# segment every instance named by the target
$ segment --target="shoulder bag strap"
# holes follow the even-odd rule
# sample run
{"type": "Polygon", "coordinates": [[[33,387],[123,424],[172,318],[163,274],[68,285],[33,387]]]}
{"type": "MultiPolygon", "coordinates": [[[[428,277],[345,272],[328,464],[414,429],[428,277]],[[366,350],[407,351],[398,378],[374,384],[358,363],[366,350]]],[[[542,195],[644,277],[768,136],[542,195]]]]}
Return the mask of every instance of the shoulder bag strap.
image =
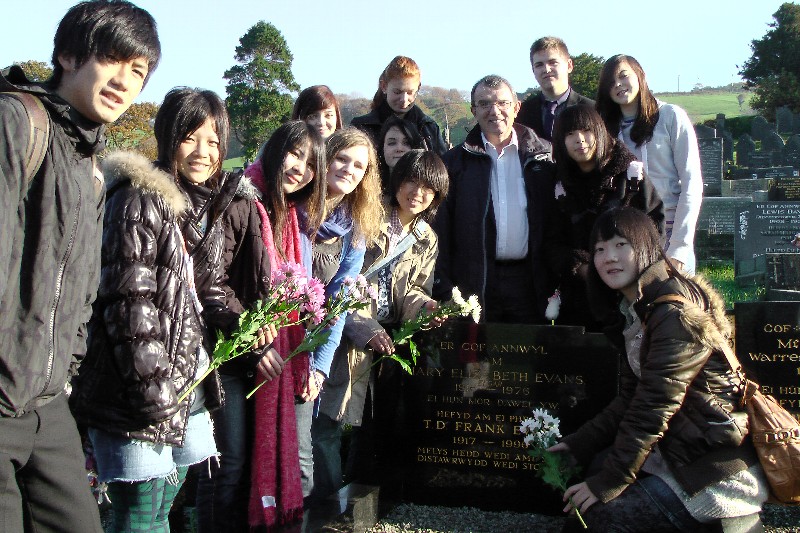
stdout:
{"type": "Polygon", "coordinates": [[[419,220],[411,232],[402,239],[391,253],[381,260],[374,264],[364,273],[364,277],[369,280],[380,270],[411,247],[416,241],[421,239],[429,225],[424,220],[419,220]]]}
{"type": "Polygon", "coordinates": [[[29,135],[26,148],[25,171],[25,181],[28,186],[41,167],[48,148],[50,133],[50,120],[47,112],[40,98],[31,94],[23,92],[6,92],[21,102],[27,114],[29,122],[29,135]]]}

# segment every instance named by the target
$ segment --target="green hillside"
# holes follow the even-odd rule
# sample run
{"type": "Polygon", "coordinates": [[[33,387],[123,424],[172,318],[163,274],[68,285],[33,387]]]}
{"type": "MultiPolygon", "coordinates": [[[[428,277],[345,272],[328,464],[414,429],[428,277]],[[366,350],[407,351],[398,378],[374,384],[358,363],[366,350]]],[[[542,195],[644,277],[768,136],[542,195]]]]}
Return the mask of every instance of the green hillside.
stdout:
{"type": "Polygon", "coordinates": [[[656,94],[657,99],[677,105],[685,109],[694,123],[716,118],[717,113],[724,113],[728,119],[744,115],[753,115],[754,111],[747,105],[753,94],[749,92],[709,91],[687,93],[662,93],[656,94]],[[745,102],[741,109],[738,102],[738,94],[744,94],[745,102]]]}

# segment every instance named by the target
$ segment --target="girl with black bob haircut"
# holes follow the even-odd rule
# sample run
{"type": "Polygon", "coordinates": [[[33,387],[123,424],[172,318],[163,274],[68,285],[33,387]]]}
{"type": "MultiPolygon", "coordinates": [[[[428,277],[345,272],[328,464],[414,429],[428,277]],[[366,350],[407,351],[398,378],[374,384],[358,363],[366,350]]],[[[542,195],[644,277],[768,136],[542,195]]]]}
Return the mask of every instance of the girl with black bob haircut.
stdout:
{"type": "Polygon", "coordinates": [[[101,279],[90,327],[88,354],[76,380],[71,401],[76,418],[88,427],[100,481],[107,483],[114,512],[114,531],[167,531],[169,510],[190,466],[218,456],[209,410],[219,407],[223,400],[216,371],[183,400],[178,400],[208,367],[213,343],[206,326],[226,311],[226,293],[222,286],[223,233],[221,220],[239,180],[221,169],[230,132],[224,102],[212,91],[176,87],[167,94],[157,114],[154,127],[159,157],[155,165],[136,152],[114,152],[104,159],[101,167],[108,184],[101,250],[101,279]]]}
{"type": "Polygon", "coordinates": [[[145,58],[148,64],[148,71],[145,77],[145,84],[158,65],[161,55],[161,48],[156,28],[156,22],[148,12],[126,1],[95,0],[82,2],[71,8],[62,20],[54,38],[54,49],[52,57],[53,73],[47,84],[52,87],[58,87],[64,70],[58,58],[65,57],[74,60],[76,68],[80,68],[90,57],[95,57],[99,60],[120,60],[125,61],[137,58],[145,58]]]}
{"type": "MultiPolygon", "coordinates": [[[[349,454],[344,470],[345,480],[381,484],[383,493],[396,491],[400,479],[396,459],[401,453],[402,436],[396,433],[399,401],[402,390],[402,372],[396,362],[388,361],[371,369],[375,358],[395,351],[390,333],[404,321],[415,317],[420,311],[433,311],[438,305],[431,295],[435,262],[438,254],[437,238],[429,224],[448,191],[449,177],[443,162],[435,152],[416,149],[403,155],[392,172],[391,193],[378,237],[366,250],[362,272],[379,295],[369,308],[346,316],[342,340],[336,351],[330,373],[320,394],[320,412],[314,426],[315,489],[323,496],[339,489],[342,483],[341,435],[345,423],[352,426],[349,454]]],[[[438,326],[441,321],[431,321],[430,326],[438,326]]]]}
{"type": "Polygon", "coordinates": [[[392,170],[403,155],[413,149],[427,149],[425,142],[413,123],[395,116],[390,116],[384,123],[380,131],[378,142],[376,148],[378,155],[382,188],[385,193],[389,192],[390,184],[390,175],[392,170]]]}
{"type": "MultiPolygon", "coordinates": [[[[703,278],[682,275],[664,254],[659,234],[649,217],[637,209],[626,207],[605,211],[598,219],[591,233],[590,294],[594,311],[613,322],[606,332],[620,350],[620,394],[599,414],[549,450],[568,453],[585,467],[585,480],[566,489],[564,501],[571,497],[592,531],[661,532],[705,531],[718,526],[723,519],[735,531],[755,531],[760,522],[758,515],[770,489],[748,436],[747,415],[739,405],[742,381],[731,369],[720,348],[732,334],[722,298],[703,278]]],[[[581,530],[574,519],[568,520],[565,531],[581,530]]]]}
{"type": "Polygon", "coordinates": [[[556,119],[553,135],[553,150],[557,179],[555,190],[557,211],[551,215],[547,231],[548,259],[556,279],[560,280],[561,309],[558,318],[560,323],[585,326],[591,330],[599,330],[600,326],[589,313],[585,285],[591,253],[589,242],[590,233],[598,216],[609,209],[622,206],[632,206],[646,213],[662,233],[664,217],[663,205],[654,188],[635,161],[634,157],[623,144],[610,135],[597,111],[591,106],[577,105],[565,109],[556,119]]]}

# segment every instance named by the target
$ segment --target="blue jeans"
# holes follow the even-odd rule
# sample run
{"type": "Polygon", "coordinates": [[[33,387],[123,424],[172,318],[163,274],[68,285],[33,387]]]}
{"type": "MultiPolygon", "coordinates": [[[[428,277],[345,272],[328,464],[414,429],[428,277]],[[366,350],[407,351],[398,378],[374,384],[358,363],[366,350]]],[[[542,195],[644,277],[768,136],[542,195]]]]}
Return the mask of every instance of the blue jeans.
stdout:
{"type": "Polygon", "coordinates": [[[220,374],[225,400],[224,406],[212,413],[215,425],[215,436],[218,449],[221,455],[219,466],[213,469],[210,477],[203,471],[198,480],[196,503],[199,533],[235,532],[248,530],[247,519],[250,484],[249,454],[252,424],[252,418],[248,413],[248,405],[245,396],[253,386],[253,379],[230,375],[220,374]]]}
{"type": "Polygon", "coordinates": [[[302,492],[304,497],[309,496],[314,488],[314,467],[311,430],[314,411],[314,406],[315,402],[302,402],[296,399],[295,407],[298,447],[301,476],[302,492]]]}
{"type": "Polygon", "coordinates": [[[321,412],[313,421],[312,426],[313,460],[313,472],[314,478],[313,495],[317,498],[324,498],[337,491],[342,487],[342,466],[341,451],[342,433],[341,424],[321,412]]]}
{"type": "MultiPolygon", "coordinates": [[[[656,476],[646,476],[630,485],[616,498],[604,504],[600,502],[593,504],[583,516],[591,531],[601,531],[609,533],[675,533],[692,532],[697,530],[703,525],[692,517],[679,498],[666,483],[656,476]]],[[[565,527],[565,531],[579,531],[572,517],[565,527]]]]}

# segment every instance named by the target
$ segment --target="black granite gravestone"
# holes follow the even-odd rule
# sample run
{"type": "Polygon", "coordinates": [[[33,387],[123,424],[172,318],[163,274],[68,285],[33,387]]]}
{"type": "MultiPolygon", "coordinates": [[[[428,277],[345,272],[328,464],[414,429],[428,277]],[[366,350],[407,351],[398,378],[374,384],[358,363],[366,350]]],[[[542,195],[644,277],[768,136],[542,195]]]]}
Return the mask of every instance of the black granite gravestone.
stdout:
{"type": "Polygon", "coordinates": [[[778,132],[784,134],[791,134],[793,131],[793,112],[786,106],[781,106],[776,109],[776,127],[778,132]]]}
{"type": "Polygon", "coordinates": [[[800,178],[780,178],[775,180],[774,180],[768,191],[768,201],[800,201],[800,178]]]}
{"type": "Polygon", "coordinates": [[[763,256],[767,253],[800,253],[791,243],[794,236],[800,229],[800,203],[794,202],[754,202],[749,205],[739,209],[736,220],[736,231],[734,251],[735,276],[748,275],[759,271],[766,272],[766,264],[763,256]]]}
{"type": "Polygon", "coordinates": [[[768,191],[771,185],[773,180],[768,178],[763,178],[759,179],[748,179],[726,180],[722,182],[722,197],[739,197],[741,198],[752,197],[758,191],[768,191]]]}
{"type": "Polygon", "coordinates": [[[746,373],[761,385],[763,392],[772,395],[800,421],[800,302],[745,302],[735,304],[735,322],[736,354],[746,373]]]}
{"type": "Polygon", "coordinates": [[[423,504],[473,506],[480,508],[558,513],[562,507],[558,492],[544,485],[535,474],[536,465],[528,455],[518,428],[522,420],[530,416],[533,408],[545,407],[560,418],[562,435],[574,431],[611,401],[617,393],[619,355],[602,334],[583,334],[583,328],[568,326],[534,326],[451,322],[427,333],[418,346],[424,355],[406,387],[407,450],[404,483],[404,499],[423,504]]]}
{"type": "Polygon", "coordinates": [[[771,253],[766,255],[766,260],[767,270],[765,287],[767,291],[776,290],[785,290],[800,291],[800,254],[771,253]]]}
{"type": "Polygon", "coordinates": [[[736,180],[743,179],[767,179],[790,178],[798,176],[798,172],[790,166],[759,168],[761,167],[752,166],[749,168],[735,170],[732,175],[732,179],[736,180]]]}
{"type": "Polygon", "coordinates": [[[739,137],[736,146],[736,164],[741,167],[750,167],[750,157],[756,150],[756,145],[751,136],[745,133],[739,137]]]}
{"type": "Polygon", "coordinates": [[[721,185],[723,173],[723,139],[719,137],[699,137],[698,142],[701,164],[701,169],[703,180],[704,196],[719,196],[721,193],[721,185]]]}

